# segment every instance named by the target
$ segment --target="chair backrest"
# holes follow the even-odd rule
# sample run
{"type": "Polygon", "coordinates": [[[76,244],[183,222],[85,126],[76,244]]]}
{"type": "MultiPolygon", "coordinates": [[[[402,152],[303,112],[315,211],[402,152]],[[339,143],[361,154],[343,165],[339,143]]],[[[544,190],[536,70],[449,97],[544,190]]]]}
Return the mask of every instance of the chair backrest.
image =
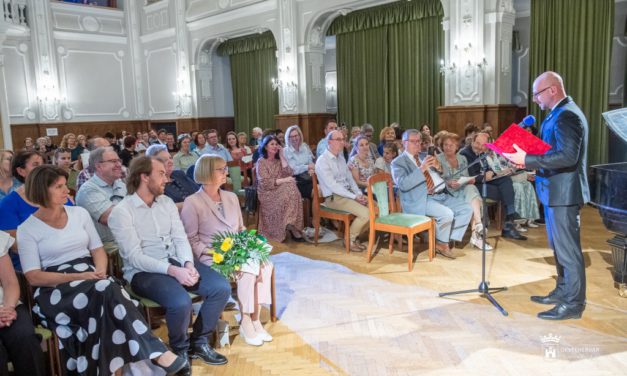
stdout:
{"type": "Polygon", "coordinates": [[[230,161],[232,162],[227,162],[227,166],[229,174],[231,181],[233,192],[237,192],[242,189],[242,170],[239,161],[230,161]]]}
{"type": "Polygon", "coordinates": [[[314,172],[312,175],[312,208],[315,212],[316,211],[318,210],[321,202],[320,197],[320,192],[318,183],[317,176],[314,172]]]}
{"type": "Polygon", "coordinates": [[[392,180],[390,174],[384,172],[373,175],[369,177],[367,182],[368,204],[371,220],[377,217],[377,212],[376,208],[378,208],[378,216],[385,216],[391,213],[395,212],[395,202],[393,193],[392,180]]]}

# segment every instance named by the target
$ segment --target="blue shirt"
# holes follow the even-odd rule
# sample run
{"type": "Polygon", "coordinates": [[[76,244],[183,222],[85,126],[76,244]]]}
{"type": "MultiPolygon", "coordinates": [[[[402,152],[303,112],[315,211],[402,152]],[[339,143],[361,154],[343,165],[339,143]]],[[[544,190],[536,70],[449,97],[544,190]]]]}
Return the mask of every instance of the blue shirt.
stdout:
{"type": "Polygon", "coordinates": [[[14,191],[19,187],[23,184],[22,183],[14,177],[12,179],[12,185],[7,192],[4,192],[4,191],[0,189],[0,201],[5,197],[14,191]]]}

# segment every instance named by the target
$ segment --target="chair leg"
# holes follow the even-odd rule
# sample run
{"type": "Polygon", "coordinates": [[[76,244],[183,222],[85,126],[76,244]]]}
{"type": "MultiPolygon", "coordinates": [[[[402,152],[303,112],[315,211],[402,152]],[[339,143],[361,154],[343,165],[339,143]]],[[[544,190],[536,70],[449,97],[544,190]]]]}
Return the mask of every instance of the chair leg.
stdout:
{"type": "Polygon", "coordinates": [[[373,248],[374,248],[375,235],[376,231],[373,226],[371,226],[369,232],[368,248],[367,253],[367,262],[370,263],[372,258],[371,257],[373,248]]]}
{"type": "Polygon", "coordinates": [[[500,231],[502,230],[503,226],[503,206],[502,202],[499,201],[497,205],[496,212],[496,222],[497,230],[500,231]]]}
{"type": "Polygon", "coordinates": [[[349,220],[345,220],[344,223],[344,237],[346,252],[348,255],[350,252],[350,222],[349,220]]]}
{"type": "Polygon", "coordinates": [[[414,237],[413,234],[409,234],[407,235],[408,241],[408,271],[410,272],[412,271],[413,259],[413,241],[414,237]]]}
{"type": "Polygon", "coordinates": [[[313,221],[314,231],[314,243],[316,247],[318,244],[319,235],[320,221],[320,217],[314,217],[313,221]]]}
{"type": "Polygon", "coordinates": [[[270,312],[270,316],[271,322],[275,322],[277,321],[276,310],[276,299],[275,278],[275,270],[273,267],[273,271],[271,277],[271,299],[270,312]]]}
{"type": "Polygon", "coordinates": [[[393,253],[394,241],[396,237],[396,234],[390,233],[389,234],[389,253],[391,254],[393,253]]]}
{"type": "Polygon", "coordinates": [[[435,222],[436,221],[432,220],[431,225],[428,231],[429,243],[429,259],[430,263],[432,261],[434,256],[435,256],[435,222]]]}

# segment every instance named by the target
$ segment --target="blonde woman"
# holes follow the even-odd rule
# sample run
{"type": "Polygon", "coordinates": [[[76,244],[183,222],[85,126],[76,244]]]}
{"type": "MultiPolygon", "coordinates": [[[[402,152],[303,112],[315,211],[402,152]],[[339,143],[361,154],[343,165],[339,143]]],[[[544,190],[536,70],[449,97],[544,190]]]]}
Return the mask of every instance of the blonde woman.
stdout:
{"type": "Polygon", "coordinates": [[[71,154],[72,168],[79,158],[80,154],[83,152],[84,148],[77,143],[77,139],[74,133],[66,133],[63,137],[60,147],[64,149],[69,149],[71,154]]]}
{"type": "Polygon", "coordinates": [[[0,150],[0,201],[5,197],[22,185],[22,183],[12,175],[12,170],[11,166],[14,155],[13,151],[9,150],[0,150]]]}
{"type": "Polygon", "coordinates": [[[380,155],[383,155],[383,147],[388,143],[394,143],[396,139],[396,133],[394,129],[394,128],[387,126],[389,127],[385,127],[381,130],[379,138],[380,142],[377,149],[380,155]]]}
{"type": "MultiPolygon", "coordinates": [[[[185,199],[181,213],[181,219],[196,259],[207,266],[213,263],[212,256],[207,252],[213,236],[217,233],[227,231],[238,232],[244,229],[243,221],[238,198],[236,194],[220,189],[222,185],[226,183],[227,167],[226,161],[222,157],[215,155],[202,155],[195,164],[194,177],[197,183],[202,184],[202,188],[185,199]]],[[[272,336],[265,331],[259,319],[260,305],[271,303],[270,287],[273,265],[269,263],[260,265],[251,263],[244,266],[237,277],[237,295],[242,316],[240,327],[240,334],[248,345],[259,346],[266,342],[272,341],[272,336]]]]}

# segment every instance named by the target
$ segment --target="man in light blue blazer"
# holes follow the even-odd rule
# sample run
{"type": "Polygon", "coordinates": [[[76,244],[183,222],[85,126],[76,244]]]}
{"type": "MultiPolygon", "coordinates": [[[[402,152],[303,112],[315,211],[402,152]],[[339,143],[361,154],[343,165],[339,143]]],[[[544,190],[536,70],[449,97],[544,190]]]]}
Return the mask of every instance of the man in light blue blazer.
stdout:
{"type": "Polygon", "coordinates": [[[427,156],[421,160],[418,156],[421,149],[421,133],[415,129],[409,129],[403,133],[402,140],[405,151],[391,162],[392,176],[399,193],[403,212],[433,217],[436,221],[436,253],[448,258],[454,259],[455,255],[449,246],[449,240],[461,241],[472,216],[472,208],[463,200],[453,197],[444,190],[440,191],[444,186],[428,191],[426,179],[424,173],[437,167],[437,159],[433,156],[427,156]]]}

